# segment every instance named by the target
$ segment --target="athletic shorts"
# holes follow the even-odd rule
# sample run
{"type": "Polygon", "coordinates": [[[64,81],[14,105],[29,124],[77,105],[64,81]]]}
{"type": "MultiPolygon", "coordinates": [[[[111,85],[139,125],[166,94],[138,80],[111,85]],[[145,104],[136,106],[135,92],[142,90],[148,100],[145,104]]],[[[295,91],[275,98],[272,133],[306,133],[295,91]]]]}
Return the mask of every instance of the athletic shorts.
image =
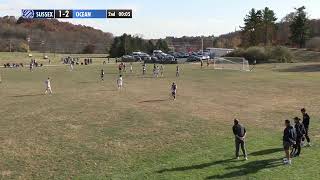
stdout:
{"type": "Polygon", "coordinates": [[[283,144],[284,151],[285,150],[289,150],[292,145],[290,142],[288,142],[284,141],[283,144]]]}
{"type": "Polygon", "coordinates": [[[176,93],[175,91],[172,91],[172,94],[173,96],[177,94],[176,93]]]}

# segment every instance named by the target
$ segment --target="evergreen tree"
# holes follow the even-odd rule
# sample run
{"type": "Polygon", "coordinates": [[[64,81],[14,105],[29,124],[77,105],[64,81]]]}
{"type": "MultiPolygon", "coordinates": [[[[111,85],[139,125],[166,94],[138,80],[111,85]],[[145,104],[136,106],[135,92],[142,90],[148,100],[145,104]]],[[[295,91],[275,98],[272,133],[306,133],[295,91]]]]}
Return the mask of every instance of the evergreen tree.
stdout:
{"type": "Polygon", "coordinates": [[[309,20],[304,6],[303,6],[299,8],[296,8],[296,12],[290,27],[291,34],[290,39],[291,40],[293,44],[299,45],[300,48],[303,48],[305,45],[306,41],[308,38],[309,25],[308,24],[309,20]]]}
{"type": "Polygon", "coordinates": [[[271,40],[272,42],[274,32],[276,27],[275,22],[277,19],[273,10],[271,10],[267,7],[266,6],[264,10],[262,10],[262,19],[264,31],[264,44],[267,45],[268,45],[271,40]]]}

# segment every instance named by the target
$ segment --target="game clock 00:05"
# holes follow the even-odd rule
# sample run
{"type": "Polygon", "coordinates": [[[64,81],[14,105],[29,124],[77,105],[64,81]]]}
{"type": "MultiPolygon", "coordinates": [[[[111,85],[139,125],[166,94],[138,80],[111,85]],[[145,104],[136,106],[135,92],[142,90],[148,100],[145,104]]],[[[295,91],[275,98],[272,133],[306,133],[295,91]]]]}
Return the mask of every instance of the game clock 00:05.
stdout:
{"type": "Polygon", "coordinates": [[[55,18],[72,18],[73,15],[72,10],[55,10],[55,18]]]}
{"type": "Polygon", "coordinates": [[[107,18],[132,18],[132,10],[130,9],[108,9],[107,12],[107,18]]]}

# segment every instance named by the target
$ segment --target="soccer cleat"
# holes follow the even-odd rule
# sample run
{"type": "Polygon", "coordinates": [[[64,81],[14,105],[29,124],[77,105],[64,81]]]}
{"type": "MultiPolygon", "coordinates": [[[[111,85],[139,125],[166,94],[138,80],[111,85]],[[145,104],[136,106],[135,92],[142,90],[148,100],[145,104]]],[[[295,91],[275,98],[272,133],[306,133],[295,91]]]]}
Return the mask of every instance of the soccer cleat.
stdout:
{"type": "Polygon", "coordinates": [[[245,157],[245,160],[248,160],[248,157],[245,157]]]}
{"type": "Polygon", "coordinates": [[[239,157],[236,157],[237,160],[239,160],[239,157]]]}
{"type": "Polygon", "coordinates": [[[283,158],[283,162],[285,162],[289,160],[287,158],[283,158]]]}

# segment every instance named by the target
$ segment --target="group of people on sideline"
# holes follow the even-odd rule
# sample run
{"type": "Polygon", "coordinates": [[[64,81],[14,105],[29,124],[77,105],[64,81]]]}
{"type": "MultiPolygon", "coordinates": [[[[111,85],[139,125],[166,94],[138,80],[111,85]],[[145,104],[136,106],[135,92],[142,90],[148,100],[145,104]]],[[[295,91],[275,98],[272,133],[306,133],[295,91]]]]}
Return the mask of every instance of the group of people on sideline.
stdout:
{"type": "MultiPolygon", "coordinates": [[[[309,135],[309,131],[310,117],[307,113],[305,108],[301,109],[302,116],[302,120],[298,117],[293,117],[294,124],[291,124],[291,120],[285,120],[285,128],[283,132],[283,148],[285,153],[285,157],[282,162],[286,165],[291,165],[292,161],[292,158],[300,156],[301,152],[301,147],[306,146],[311,146],[311,143],[309,135]]],[[[236,159],[239,159],[239,152],[241,147],[241,149],[245,160],[248,160],[248,156],[246,148],[246,133],[247,135],[246,128],[241,124],[240,124],[238,119],[234,119],[234,124],[232,128],[235,139],[235,153],[236,159]]]]}

